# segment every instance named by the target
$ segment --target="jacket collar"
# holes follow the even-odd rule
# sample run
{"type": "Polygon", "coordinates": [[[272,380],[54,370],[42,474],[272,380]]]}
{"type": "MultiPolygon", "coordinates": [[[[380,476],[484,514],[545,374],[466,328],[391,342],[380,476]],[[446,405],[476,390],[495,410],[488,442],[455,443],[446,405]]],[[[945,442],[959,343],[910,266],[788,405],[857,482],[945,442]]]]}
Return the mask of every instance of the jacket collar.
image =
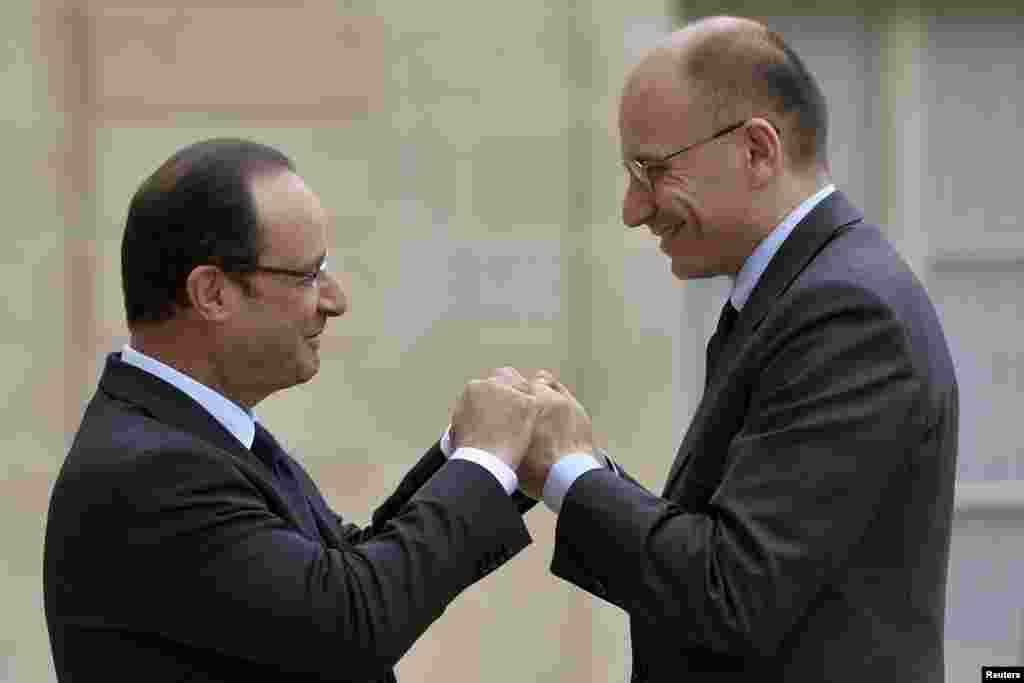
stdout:
{"type": "Polygon", "coordinates": [[[742,338],[758,327],[767,315],[776,300],[780,297],[814,257],[839,230],[863,220],[863,214],[837,189],[811,210],[797,226],[789,237],[780,247],[755,287],[738,318],[735,337],[742,338]]]}
{"type": "Polygon", "coordinates": [[[216,446],[246,459],[255,458],[247,448],[201,405],[181,390],[165,381],[141,369],[122,361],[119,352],[107,355],[106,364],[99,383],[100,390],[117,399],[137,406],[159,421],[194,435],[216,446]]]}

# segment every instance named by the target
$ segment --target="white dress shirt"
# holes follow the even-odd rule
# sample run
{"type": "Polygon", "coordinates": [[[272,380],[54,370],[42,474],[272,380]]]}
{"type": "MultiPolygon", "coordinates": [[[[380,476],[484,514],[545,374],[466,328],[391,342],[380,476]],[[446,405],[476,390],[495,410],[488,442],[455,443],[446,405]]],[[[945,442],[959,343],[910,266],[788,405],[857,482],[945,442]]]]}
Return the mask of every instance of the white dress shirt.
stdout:
{"type": "Polygon", "coordinates": [[[125,344],[121,353],[122,361],[154,375],[179,389],[198,403],[247,448],[251,449],[255,433],[255,419],[252,413],[226,398],[221,394],[173,368],[155,359],[136,350],[125,344]]]}

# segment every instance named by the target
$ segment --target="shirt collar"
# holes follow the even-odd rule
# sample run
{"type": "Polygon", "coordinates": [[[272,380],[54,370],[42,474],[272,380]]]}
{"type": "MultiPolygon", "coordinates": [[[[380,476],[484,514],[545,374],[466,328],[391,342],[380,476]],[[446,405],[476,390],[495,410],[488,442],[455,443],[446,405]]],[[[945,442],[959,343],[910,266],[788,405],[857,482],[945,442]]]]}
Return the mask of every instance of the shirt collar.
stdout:
{"type": "Polygon", "coordinates": [[[745,262],[735,280],[729,299],[737,311],[741,310],[749,298],[771,260],[799,222],[818,204],[835,191],[835,184],[828,184],[793,210],[758,246],[745,262]]]}
{"type": "Polygon", "coordinates": [[[196,401],[247,448],[251,450],[255,432],[255,419],[251,412],[244,409],[215,391],[173,368],[151,357],[136,350],[125,344],[121,353],[122,361],[149,373],[173,385],[196,401]]]}

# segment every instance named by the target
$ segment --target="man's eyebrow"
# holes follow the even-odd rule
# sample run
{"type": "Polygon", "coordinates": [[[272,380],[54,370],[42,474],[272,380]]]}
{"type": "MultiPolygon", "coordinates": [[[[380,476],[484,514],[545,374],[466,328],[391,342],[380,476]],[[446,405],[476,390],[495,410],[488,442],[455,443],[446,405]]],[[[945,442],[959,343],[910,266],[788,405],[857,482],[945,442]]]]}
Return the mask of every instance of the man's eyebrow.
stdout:
{"type": "Polygon", "coordinates": [[[656,154],[646,151],[630,156],[625,154],[623,158],[627,161],[636,161],[644,164],[654,162],[659,162],[663,159],[665,155],[656,154]]]}

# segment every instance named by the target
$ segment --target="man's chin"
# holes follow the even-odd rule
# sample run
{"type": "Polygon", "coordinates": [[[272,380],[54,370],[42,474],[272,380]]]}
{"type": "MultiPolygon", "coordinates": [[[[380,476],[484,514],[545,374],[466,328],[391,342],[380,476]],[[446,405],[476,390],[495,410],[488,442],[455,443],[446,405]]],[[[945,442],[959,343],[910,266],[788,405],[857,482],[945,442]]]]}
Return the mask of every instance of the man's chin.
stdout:
{"type": "Polygon", "coordinates": [[[296,384],[302,384],[308,382],[318,373],[320,366],[320,361],[318,353],[314,352],[311,356],[299,363],[296,374],[296,384]]]}
{"type": "Polygon", "coordinates": [[[318,356],[312,364],[304,368],[304,381],[309,381],[318,374],[320,366],[320,362],[318,356]]]}

